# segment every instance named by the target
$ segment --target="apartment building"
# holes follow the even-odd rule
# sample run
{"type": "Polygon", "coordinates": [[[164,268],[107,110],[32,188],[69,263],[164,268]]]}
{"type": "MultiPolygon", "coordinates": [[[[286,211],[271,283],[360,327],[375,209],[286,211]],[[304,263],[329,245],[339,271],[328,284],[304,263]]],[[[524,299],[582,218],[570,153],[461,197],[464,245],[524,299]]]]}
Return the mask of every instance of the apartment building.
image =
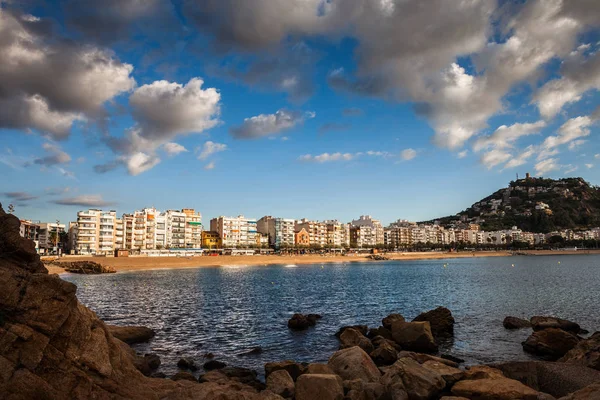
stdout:
{"type": "Polygon", "coordinates": [[[145,208],[141,210],[138,210],[133,213],[133,241],[131,249],[146,250],[156,249],[156,220],[159,214],[159,211],[152,207],[153,208],[145,208]]]}
{"type": "Polygon", "coordinates": [[[89,255],[94,254],[98,255],[107,254],[114,252],[116,235],[117,219],[115,211],[104,211],[97,209],[90,209],[86,211],[81,211],[77,213],[76,227],[69,230],[76,236],[73,240],[73,249],[76,254],[82,254],[89,255]]]}
{"type": "Polygon", "coordinates": [[[354,220],[351,222],[350,233],[350,243],[351,247],[372,247],[384,244],[384,230],[382,225],[379,220],[374,219],[368,215],[362,215],[358,220],[354,220]]]}
{"type": "Polygon", "coordinates": [[[256,245],[257,226],[257,222],[255,219],[247,218],[242,215],[235,217],[229,217],[221,216],[214,218],[210,221],[210,231],[217,231],[222,240],[224,248],[247,247],[251,247],[256,245]]]}
{"type": "Polygon", "coordinates": [[[37,241],[38,235],[38,224],[33,222],[29,220],[20,220],[20,228],[19,232],[21,237],[25,238],[30,240],[37,241]]]}
{"type": "Polygon", "coordinates": [[[311,221],[305,218],[301,220],[295,222],[295,232],[302,230],[300,229],[305,229],[309,236],[309,240],[310,246],[318,248],[322,248],[327,247],[328,243],[328,234],[327,225],[325,222],[311,221]]]}
{"type": "Polygon", "coordinates": [[[334,248],[344,248],[349,247],[350,243],[350,225],[347,223],[342,223],[336,220],[328,220],[325,221],[327,232],[327,246],[334,248]]]}
{"type": "Polygon", "coordinates": [[[193,209],[189,208],[182,209],[182,213],[185,214],[185,248],[202,248],[202,229],[201,214],[193,209]]]}
{"type": "Polygon", "coordinates": [[[169,210],[164,213],[161,220],[164,218],[166,242],[163,247],[170,248],[186,248],[186,214],[181,211],[169,210]]]}
{"type": "Polygon", "coordinates": [[[275,249],[279,249],[283,247],[293,247],[295,244],[295,221],[292,219],[281,218],[269,216],[265,216],[260,219],[257,222],[256,228],[259,233],[263,235],[268,235],[269,241],[269,245],[275,249]]]}

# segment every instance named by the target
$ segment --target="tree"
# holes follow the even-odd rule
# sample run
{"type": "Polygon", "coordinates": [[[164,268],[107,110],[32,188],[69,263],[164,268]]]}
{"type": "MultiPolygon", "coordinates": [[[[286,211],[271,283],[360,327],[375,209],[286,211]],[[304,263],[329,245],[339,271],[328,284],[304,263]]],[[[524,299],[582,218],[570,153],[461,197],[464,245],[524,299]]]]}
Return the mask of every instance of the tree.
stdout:
{"type": "Polygon", "coordinates": [[[8,206],[8,210],[9,214],[14,214],[15,208],[13,204],[9,204],[8,206]]]}

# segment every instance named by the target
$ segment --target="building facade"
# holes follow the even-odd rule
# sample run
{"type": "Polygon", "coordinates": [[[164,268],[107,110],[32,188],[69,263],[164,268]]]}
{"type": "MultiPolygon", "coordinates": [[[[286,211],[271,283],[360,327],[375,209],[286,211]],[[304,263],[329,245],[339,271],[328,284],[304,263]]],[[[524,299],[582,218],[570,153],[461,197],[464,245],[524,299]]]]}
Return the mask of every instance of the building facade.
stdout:
{"type": "Polygon", "coordinates": [[[222,241],[224,248],[251,247],[256,246],[257,225],[257,221],[251,218],[247,218],[242,215],[235,217],[230,217],[220,216],[211,220],[210,223],[210,230],[218,233],[222,241]]]}
{"type": "Polygon", "coordinates": [[[277,249],[288,247],[293,247],[295,243],[295,221],[292,219],[280,218],[276,218],[269,216],[265,216],[257,221],[257,231],[264,235],[268,235],[269,239],[269,245],[274,248],[277,249]]]}

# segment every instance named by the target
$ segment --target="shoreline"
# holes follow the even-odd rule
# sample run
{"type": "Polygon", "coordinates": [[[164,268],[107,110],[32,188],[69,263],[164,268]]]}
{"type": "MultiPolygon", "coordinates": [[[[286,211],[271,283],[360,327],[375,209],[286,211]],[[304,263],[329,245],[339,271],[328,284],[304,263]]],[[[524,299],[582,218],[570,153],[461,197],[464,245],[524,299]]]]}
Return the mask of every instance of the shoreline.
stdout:
{"type": "MultiPolygon", "coordinates": [[[[92,261],[107,267],[113,267],[117,272],[126,272],[147,270],[170,269],[203,268],[214,268],[232,266],[261,266],[281,264],[293,264],[358,263],[377,263],[382,261],[368,259],[366,255],[312,255],[292,255],[288,256],[270,255],[236,256],[208,256],[186,257],[154,257],[142,256],[120,257],[66,256],[60,258],[60,262],[85,261],[92,261]]],[[[496,257],[509,257],[515,255],[535,256],[554,255],[585,255],[600,254],[600,250],[582,250],[578,251],[566,250],[562,251],[542,250],[530,250],[514,254],[508,251],[487,251],[451,253],[447,252],[422,252],[390,253],[382,254],[391,261],[406,261],[496,257]]],[[[63,268],[52,265],[45,265],[50,274],[59,274],[66,273],[63,268]]]]}

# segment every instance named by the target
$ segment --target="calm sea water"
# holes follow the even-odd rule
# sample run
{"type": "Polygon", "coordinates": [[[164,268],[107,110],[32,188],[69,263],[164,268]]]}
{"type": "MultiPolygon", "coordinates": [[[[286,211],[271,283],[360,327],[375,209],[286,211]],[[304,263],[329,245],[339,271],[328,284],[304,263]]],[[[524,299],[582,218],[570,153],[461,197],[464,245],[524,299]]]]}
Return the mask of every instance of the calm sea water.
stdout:
{"type": "Polygon", "coordinates": [[[576,321],[592,332],[600,329],[600,255],[564,256],[510,257],[362,263],[345,264],[287,265],[144,271],[104,275],[62,275],[78,286],[78,298],[105,320],[118,325],[143,325],[156,329],[157,335],[150,343],[136,346],[139,352],[156,352],[161,356],[163,373],[171,374],[177,371],[176,364],[180,356],[192,357],[199,365],[204,362],[203,355],[208,352],[230,365],[249,367],[262,372],[265,362],[292,359],[300,361],[325,361],[338,348],[338,341],[333,335],[340,326],[354,324],[380,325],[381,318],[397,311],[408,319],[441,305],[450,308],[456,320],[454,341],[442,344],[442,351],[466,359],[468,363],[484,363],[508,360],[525,360],[530,358],[519,345],[529,334],[528,330],[508,331],[501,326],[505,315],[528,317],[534,315],[553,315],[576,321]],[[323,318],[316,327],[303,332],[290,332],[285,324],[294,312],[322,314],[323,318]],[[263,353],[255,355],[242,354],[257,346],[262,347],[263,353]]]}

